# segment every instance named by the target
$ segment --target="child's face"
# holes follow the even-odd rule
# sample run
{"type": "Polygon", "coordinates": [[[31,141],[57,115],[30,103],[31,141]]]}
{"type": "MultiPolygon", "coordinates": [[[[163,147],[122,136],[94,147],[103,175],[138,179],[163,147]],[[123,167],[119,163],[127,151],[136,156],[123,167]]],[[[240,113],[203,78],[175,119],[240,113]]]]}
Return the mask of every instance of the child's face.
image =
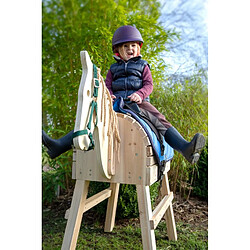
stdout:
{"type": "Polygon", "coordinates": [[[122,44],[119,48],[119,53],[124,60],[127,61],[131,58],[135,57],[139,55],[139,47],[138,43],[134,42],[129,42],[122,44]]]}

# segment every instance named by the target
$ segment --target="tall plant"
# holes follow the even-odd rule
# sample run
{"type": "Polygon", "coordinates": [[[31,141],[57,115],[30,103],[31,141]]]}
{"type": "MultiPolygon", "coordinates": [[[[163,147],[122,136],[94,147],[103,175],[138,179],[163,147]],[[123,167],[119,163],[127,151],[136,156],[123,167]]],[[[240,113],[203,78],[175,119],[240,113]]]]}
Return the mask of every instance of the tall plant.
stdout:
{"type": "MultiPolygon", "coordinates": [[[[161,84],[156,86],[153,91],[151,101],[166,117],[171,123],[184,136],[186,140],[190,141],[196,132],[204,133],[205,138],[208,136],[208,90],[207,85],[202,82],[202,79],[195,71],[193,76],[188,78],[181,82],[169,82],[165,84],[161,84]]],[[[192,183],[193,177],[197,172],[197,168],[192,166],[176,151],[171,166],[171,182],[174,193],[179,187],[179,192],[183,192],[187,195],[191,193],[188,190],[192,189],[192,183]]]]}

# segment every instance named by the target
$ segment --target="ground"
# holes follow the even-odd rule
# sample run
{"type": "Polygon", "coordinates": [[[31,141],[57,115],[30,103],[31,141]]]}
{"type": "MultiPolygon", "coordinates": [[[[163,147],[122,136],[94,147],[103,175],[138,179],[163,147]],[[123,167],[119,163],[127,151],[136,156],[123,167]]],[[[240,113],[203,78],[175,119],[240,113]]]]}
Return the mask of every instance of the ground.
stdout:
{"type": "Polygon", "coordinates": [[[191,197],[189,200],[184,200],[177,196],[175,196],[176,198],[173,204],[174,213],[176,221],[181,221],[189,224],[195,227],[206,230],[208,229],[208,202],[200,199],[191,197]]]}
{"type": "MultiPolygon", "coordinates": [[[[157,249],[207,249],[208,231],[208,202],[192,197],[188,200],[183,199],[176,194],[173,204],[174,214],[176,222],[178,238],[178,242],[169,242],[166,233],[165,222],[162,220],[155,231],[157,244],[157,249]]],[[[99,216],[90,210],[83,215],[83,220],[78,238],[77,249],[142,249],[141,242],[137,239],[141,239],[139,218],[125,219],[116,220],[115,229],[110,233],[104,233],[103,228],[104,222],[104,218],[96,218],[99,216]]],[[[70,207],[71,196],[60,196],[50,207],[43,209],[43,249],[60,249],[66,225],[66,221],[64,218],[65,211],[70,207]]]]}

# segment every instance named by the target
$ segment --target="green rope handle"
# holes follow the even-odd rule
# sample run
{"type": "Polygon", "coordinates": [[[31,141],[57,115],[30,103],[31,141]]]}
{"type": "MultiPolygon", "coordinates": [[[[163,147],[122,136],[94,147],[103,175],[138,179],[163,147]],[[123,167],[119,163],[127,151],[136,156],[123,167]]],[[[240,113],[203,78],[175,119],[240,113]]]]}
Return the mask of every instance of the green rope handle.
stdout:
{"type": "Polygon", "coordinates": [[[74,132],[72,136],[72,138],[73,138],[83,135],[88,134],[88,131],[86,130],[79,130],[81,131],[74,132]]]}

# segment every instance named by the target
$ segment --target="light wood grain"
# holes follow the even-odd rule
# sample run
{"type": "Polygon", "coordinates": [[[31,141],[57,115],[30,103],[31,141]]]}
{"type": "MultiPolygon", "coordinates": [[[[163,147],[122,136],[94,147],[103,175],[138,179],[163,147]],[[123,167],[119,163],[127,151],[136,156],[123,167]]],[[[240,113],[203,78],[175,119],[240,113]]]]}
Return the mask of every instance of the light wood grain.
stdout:
{"type": "Polygon", "coordinates": [[[136,184],[138,203],[140,217],[141,233],[142,237],[143,249],[148,250],[154,250],[156,249],[156,245],[155,234],[154,229],[152,229],[151,230],[150,221],[152,217],[152,210],[151,206],[150,193],[149,186],[137,185],[136,184]]]}
{"type": "Polygon", "coordinates": [[[68,219],[67,223],[63,240],[62,249],[63,250],[75,249],[78,236],[80,228],[82,217],[82,213],[86,200],[88,190],[89,182],[87,181],[81,180],[77,180],[76,183],[75,187],[72,201],[68,219]]]}
{"type": "Polygon", "coordinates": [[[133,119],[126,116],[118,116],[119,128],[121,140],[120,155],[116,154],[115,158],[116,170],[116,174],[109,179],[105,178],[103,175],[100,167],[101,163],[100,155],[99,153],[101,150],[98,139],[98,135],[96,131],[94,131],[94,136],[96,143],[95,149],[87,152],[83,151],[77,150],[76,155],[76,175],[77,179],[83,179],[93,181],[109,182],[113,183],[140,184],[151,185],[152,183],[147,181],[149,181],[147,174],[153,175],[157,174],[158,167],[147,168],[147,166],[155,165],[156,162],[154,156],[147,158],[147,143],[145,146],[145,141],[138,132],[139,128],[134,126],[137,122],[133,119]]]}
{"type": "Polygon", "coordinates": [[[151,226],[151,229],[156,229],[157,226],[161,219],[164,215],[167,209],[172,202],[173,198],[173,192],[170,192],[170,194],[163,197],[162,199],[153,212],[152,218],[150,222],[151,226]]]}
{"type": "Polygon", "coordinates": [[[106,232],[110,232],[113,230],[115,223],[115,218],[117,206],[118,196],[119,192],[119,188],[120,184],[118,183],[111,183],[110,188],[112,191],[111,196],[108,201],[106,215],[104,230],[106,232]]]}
{"type": "MultiPolygon", "coordinates": [[[[177,235],[175,222],[173,210],[172,204],[171,202],[167,209],[165,215],[165,219],[167,227],[167,231],[169,239],[175,241],[177,240],[177,235]]],[[[170,194],[170,190],[169,183],[167,175],[164,175],[163,178],[162,183],[161,194],[163,197],[170,194]]]]}

